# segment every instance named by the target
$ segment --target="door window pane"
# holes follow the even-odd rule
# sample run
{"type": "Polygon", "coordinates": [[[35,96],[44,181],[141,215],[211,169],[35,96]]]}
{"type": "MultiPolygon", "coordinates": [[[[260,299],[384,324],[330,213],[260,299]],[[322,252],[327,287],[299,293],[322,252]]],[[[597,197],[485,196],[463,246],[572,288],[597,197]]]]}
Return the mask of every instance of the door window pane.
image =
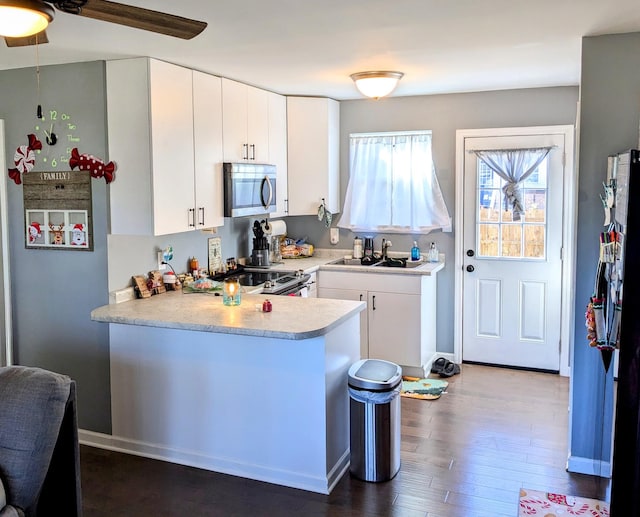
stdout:
{"type": "Polygon", "coordinates": [[[499,256],[499,225],[495,224],[479,224],[478,226],[479,248],[478,256],[485,257],[495,257],[499,256]]]}
{"type": "Polygon", "coordinates": [[[500,218],[501,198],[501,191],[498,189],[481,189],[479,192],[479,198],[478,203],[480,207],[479,216],[480,221],[493,222],[498,222],[500,218]]]}
{"type": "Polygon", "coordinates": [[[523,198],[525,213],[525,221],[530,222],[545,222],[546,214],[546,201],[547,193],[546,189],[525,189],[524,192],[523,198]]]}
{"type": "Polygon", "coordinates": [[[502,257],[511,257],[518,258],[522,257],[522,226],[518,224],[514,224],[510,225],[502,225],[502,257]]]}
{"type": "Polygon", "coordinates": [[[525,257],[530,258],[545,258],[545,225],[525,225],[525,257]]]}

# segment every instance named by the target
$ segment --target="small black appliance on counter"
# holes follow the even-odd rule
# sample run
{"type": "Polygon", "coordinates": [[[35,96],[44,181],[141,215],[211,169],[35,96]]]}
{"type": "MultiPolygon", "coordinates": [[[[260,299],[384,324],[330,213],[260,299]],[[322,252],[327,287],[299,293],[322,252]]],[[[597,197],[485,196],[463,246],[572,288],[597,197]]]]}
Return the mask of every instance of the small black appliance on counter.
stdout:
{"type": "Polygon", "coordinates": [[[251,262],[253,266],[260,267],[267,267],[270,265],[269,248],[269,238],[265,236],[265,233],[262,225],[266,221],[261,222],[256,220],[253,225],[253,231],[254,235],[253,242],[253,247],[251,255],[251,262]]]}

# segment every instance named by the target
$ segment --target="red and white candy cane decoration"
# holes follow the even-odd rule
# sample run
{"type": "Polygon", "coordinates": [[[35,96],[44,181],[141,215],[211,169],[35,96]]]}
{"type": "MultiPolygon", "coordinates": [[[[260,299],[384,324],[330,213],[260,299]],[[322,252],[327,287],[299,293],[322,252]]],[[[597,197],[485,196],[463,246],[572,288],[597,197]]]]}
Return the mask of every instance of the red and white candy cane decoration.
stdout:
{"type": "Polygon", "coordinates": [[[115,163],[111,161],[105,164],[101,159],[89,154],[80,154],[77,148],[73,148],[71,152],[71,156],[69,160],[69,164],[72,170],[77,167],[81,170],[88,170],[93,178],[97,178],[104,177],[107,184],[111,183],[115,177],[115,171],[116,167],[115,163]]]}
{"type": "Polygon", "coordinates": [[[18,147],[14,155],[14,164],[17,166],[8,170],[9,177],[17,184],[21,184],[21,174],[27,173],[31,171],[35,164],[35,155],[34,151],[42,149],[42,145],[41,143],[34,134],[29,134],[28,139],[29,143],[18,147]]]}

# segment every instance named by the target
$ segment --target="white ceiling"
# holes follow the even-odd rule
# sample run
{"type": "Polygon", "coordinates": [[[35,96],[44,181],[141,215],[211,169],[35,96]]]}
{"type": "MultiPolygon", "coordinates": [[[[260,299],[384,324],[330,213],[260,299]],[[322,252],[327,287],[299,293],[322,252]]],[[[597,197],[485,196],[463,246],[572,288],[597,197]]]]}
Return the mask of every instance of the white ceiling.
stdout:
{"type": "MultiPolygon", "coordinates": [[[[360,97],[348,75],[358,71],[384,69],[401,71],[406,74],[393,94],[399,96],[579,84],[581,36],[640,31],[640,2],[633,0],[239,0],[230,1],[184,0],[173,2],[154,0],[131,0],[130,4],[206,21],[209,25],[202,34],[188,41],[59,12],[47,31],[50,43],[38,47],[40,65],[137,56],[150,56],[241,81],[283,94],[328,96],[340,100],[360,97]]],[[[30,67],[36,64],[35,47],[9,49],[0,43],[0,69],[30,67]]]]}

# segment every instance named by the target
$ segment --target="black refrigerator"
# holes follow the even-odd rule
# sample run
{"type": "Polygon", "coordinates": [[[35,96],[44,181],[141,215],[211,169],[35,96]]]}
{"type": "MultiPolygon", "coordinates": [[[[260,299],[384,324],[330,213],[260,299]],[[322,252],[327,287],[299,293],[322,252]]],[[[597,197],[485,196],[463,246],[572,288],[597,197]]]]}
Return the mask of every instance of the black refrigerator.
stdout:
{"type": "Polygon", "coordinates": [[[615,417],[612,482],[611,487],[611,516],[616,517],[629,517],[640,516],[640,257],[640,151],[631,150],[616,156],[618,182],[616,200],[616,214],[624,210],[625,223],[622,227],[624,237],[623,244],[623,284],[622,305],[619,340],[618,384],[615,417]],[[621,203],[626,197],[626,204],[621,203]]]}

